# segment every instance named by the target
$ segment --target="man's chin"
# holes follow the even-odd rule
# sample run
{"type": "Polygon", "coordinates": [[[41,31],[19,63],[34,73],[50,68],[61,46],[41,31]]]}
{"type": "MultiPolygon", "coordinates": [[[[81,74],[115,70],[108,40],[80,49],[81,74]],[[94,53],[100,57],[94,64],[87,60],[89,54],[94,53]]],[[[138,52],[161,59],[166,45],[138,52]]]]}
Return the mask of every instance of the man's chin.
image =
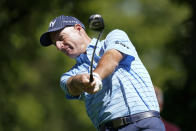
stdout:
{"type": "Polygon", "coordinates": [[[75,58],[79,55],[69,54],[65,53],[65,55],[71,58],[75,58]]]}

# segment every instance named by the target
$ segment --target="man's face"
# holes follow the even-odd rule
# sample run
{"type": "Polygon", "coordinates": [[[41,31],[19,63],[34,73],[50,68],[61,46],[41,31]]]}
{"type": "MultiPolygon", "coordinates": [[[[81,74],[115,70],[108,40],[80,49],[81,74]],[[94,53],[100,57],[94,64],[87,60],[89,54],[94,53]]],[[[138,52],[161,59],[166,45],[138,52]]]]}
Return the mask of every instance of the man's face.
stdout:
{"type": "Polygon", "coordinates": [[[84,53],[82,49],[83,49],[83,38],[81,34],[80,30],[79,30],[74,26],[72,27],[67,27],[61,30],[56,32],[52,32],[50,33],[50,37],[53,43],[54,43],[58,50],[62,51],[64,53],[68,56],[72,58],[74,58],[81,54],[82,53],[84,53]]]}

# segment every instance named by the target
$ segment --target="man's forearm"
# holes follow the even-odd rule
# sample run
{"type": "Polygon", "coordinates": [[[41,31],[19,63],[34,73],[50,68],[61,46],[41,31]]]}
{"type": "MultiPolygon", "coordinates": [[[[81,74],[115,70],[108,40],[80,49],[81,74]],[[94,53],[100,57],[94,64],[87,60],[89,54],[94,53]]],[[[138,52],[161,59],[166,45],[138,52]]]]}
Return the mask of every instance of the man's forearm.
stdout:
{"type": "Polygon", "coordinates": [[[120,61],[121,61],[123,57],[122,53],[121,53],[118,51],[114,49],[110,49],[112,50],[107,51],[102,57],[99,62],[95,70],[93,71],[99,74],[102,79],[103,79],[112,73],[118,65],[120,61]]]}

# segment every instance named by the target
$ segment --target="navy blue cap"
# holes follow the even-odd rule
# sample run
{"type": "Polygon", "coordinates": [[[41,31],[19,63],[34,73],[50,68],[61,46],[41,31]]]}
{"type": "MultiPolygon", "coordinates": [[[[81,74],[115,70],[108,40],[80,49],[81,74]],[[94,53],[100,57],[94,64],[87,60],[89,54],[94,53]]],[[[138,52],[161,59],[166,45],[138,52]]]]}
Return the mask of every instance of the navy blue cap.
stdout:
{"type": "Polygon", "coordinates": [[[52,42],[49,35],[50,32],[54,32],[62,29],[65,27],[70,26],[74,26],[76,24],[80,24],[84,30],[85,28],[85,27],[82,22],[80,22],[77,18],[70,16],[66,16],[63,15],[59,16],[52,20],[49,25],[48,31],[42,34],[40,38],[40,42],[42,46],[48,46],[52,44],[52,42]]]}

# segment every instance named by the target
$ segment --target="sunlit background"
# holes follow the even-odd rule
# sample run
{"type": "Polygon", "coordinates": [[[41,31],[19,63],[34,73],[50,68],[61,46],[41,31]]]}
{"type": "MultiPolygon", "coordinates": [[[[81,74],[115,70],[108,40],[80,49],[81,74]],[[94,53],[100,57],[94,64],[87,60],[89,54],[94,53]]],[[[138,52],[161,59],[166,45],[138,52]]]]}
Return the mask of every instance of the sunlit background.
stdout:
{"type": "Polygon", "coordinates": [[[195,80],[195,52],[196,12],[196,6],[195,1],[187,0],[119,0],[55,0],[51,1],[45,0],[1,0],[0,5],[0,40],[1,44],[0,53],[1,67],[0,84],[0,131],[93,131],[97,130],[93,126],[86,113],[83,102],[79,101],[67,101],[59,85],[59,81],[61,74],[65,72],[74,65],[74,61],[56,50],[54,46],[45,48],[40,46],[39,39],[40,35],[47,30],[50,21],[61,14],[74,16],[81,20],[86,26],[86,30],[90,37],[97,37],[98,34],[88,29],[88,19],[91,14],[99,13],[103,16],[105,24],[105,30],[102,39],[113,29],[120,29],[125,31],[136,48],[140,57],[151,76],[154,85],[158,86],[163,90],[165,100],[164,109],[161,113],[163,118],[175,124],[185,131],[190,131],[195,129],[194,122],[196,117],[195,113],[196,109],[195,80]]]}

